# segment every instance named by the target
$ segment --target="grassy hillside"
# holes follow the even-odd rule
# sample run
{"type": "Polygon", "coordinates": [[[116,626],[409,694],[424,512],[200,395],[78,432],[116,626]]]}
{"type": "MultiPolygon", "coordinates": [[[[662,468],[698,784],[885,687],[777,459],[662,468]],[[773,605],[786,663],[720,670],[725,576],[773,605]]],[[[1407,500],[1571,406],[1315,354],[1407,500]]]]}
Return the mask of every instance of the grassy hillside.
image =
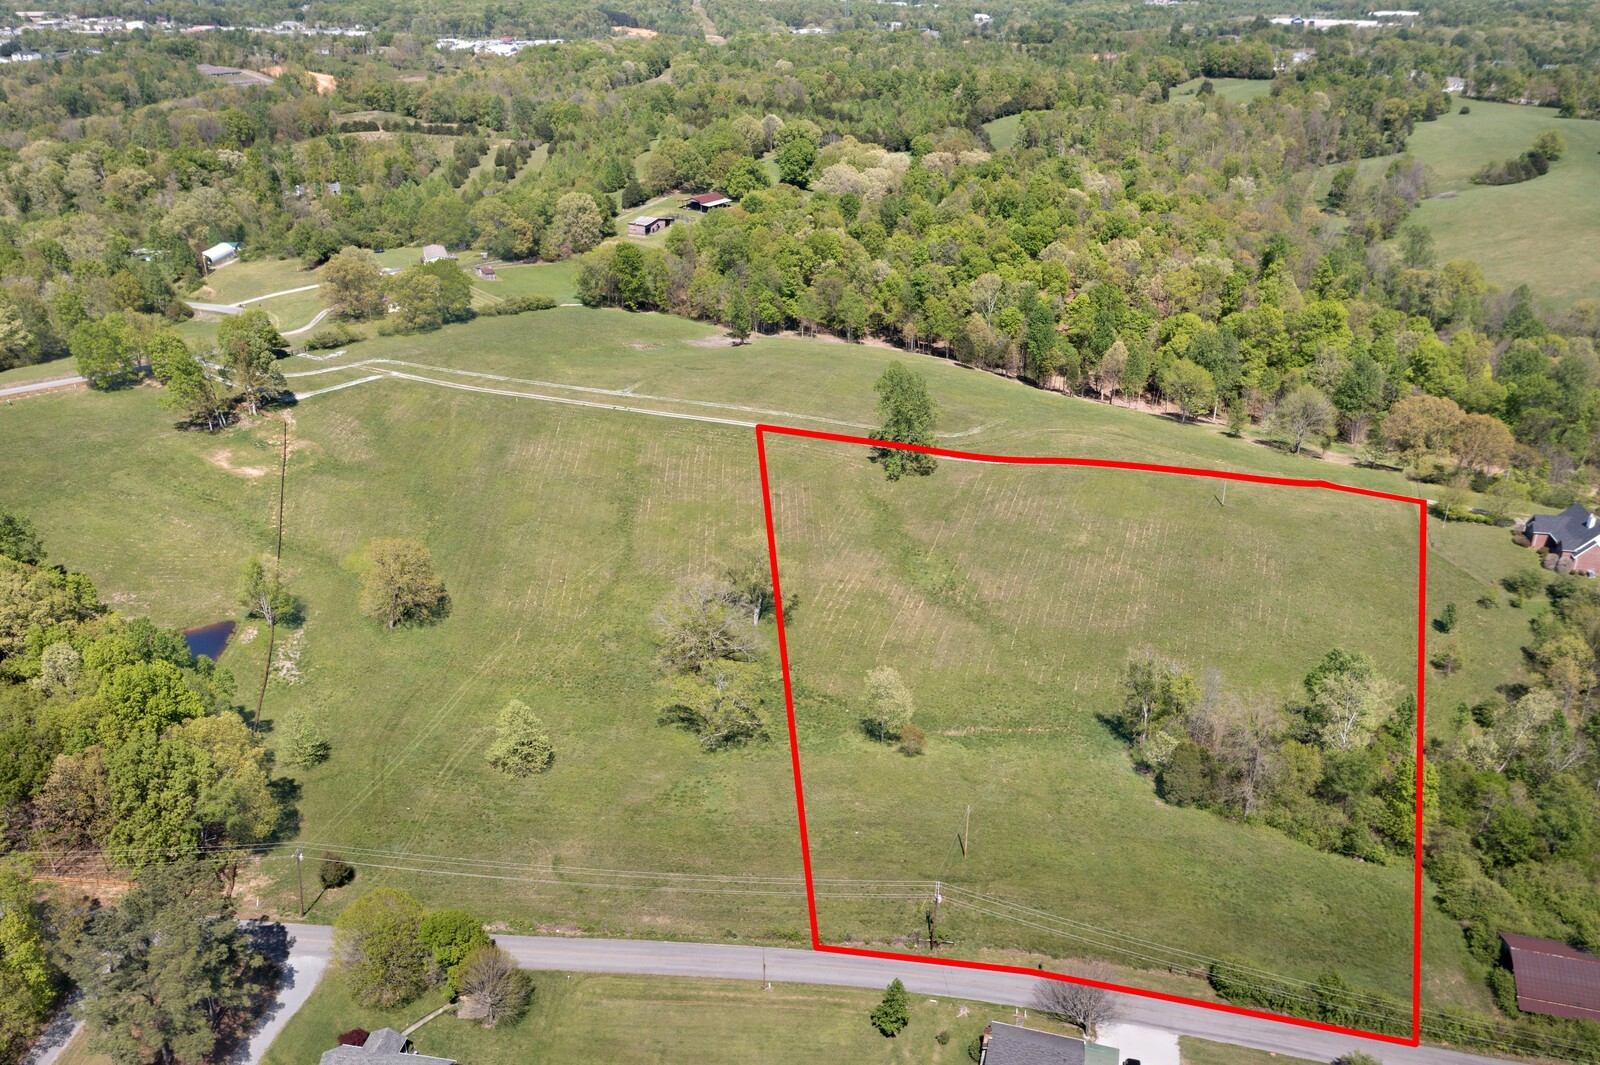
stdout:
{"type": "MultiPolygon", "coordinates": [[[[296,776],[305,842],[364,850],[358,890],[389,883],[527,931],[550,925],[662,936],[794,938],[804,934],[805,910],[789,885],[752,896],[721,880],[663,888],[593,870],[799,877],[800,861],[785,743],[708,756],[691,737],[657,724],[650,613],[679,577],[710,570],[763,535],[751,430],[567,406],[391,378],[312,398],[293,410],[284,564],[309,618],[292,645],[300,679],[268,688],[267,725],[296,707],[323,714],[335,739],[330,762],[296,776]],[[431,628],[387,634],[358,614],[358,554],[368,538],[413,535],[431,546],[456,605],[452,617],[431,628]],[[513,695],[538,708],[556,739],[555,769],[525,784],[498,777],[482,761],[494,713],[513,695]]],[[[913,545],[932,543],[1006,595],[969,624],[955,607],[915,618],[943,634],[935,646],[985,671],[925,703],[930,719],[958,729],[967,711],[1012,729],[1035,717],[1059,731],[994,752],[982,737],[939,737],[922,763],[866,749],[853,736],[806,734],[807,769],[820,781],[861,779],[866,808],[947,770],[949,791],[914,831],[886,822],[883,854],[910,867],[949,852],[956,803],[975,802],[974,839],[998,859],[1005,823],[1040,826],[1037,841],[1013,831],[1016,871],[985,870],[991,885],[1064,912],[1113,914],[1111,897],[1066,898],[1051,885],[1063,866],[1104,870],[1106,887],[1150,877],[1151,906],[1122,908],[1129,928],[1163,941],[1219,949],[1241,916],[1214,896],[1243,887],[1221,856],[1262,858],[1312,905],[1268,910],[1309,959],[1363,954],[1371,928],[1393,919],[1396,870],[1355,866],[1192,811],[1161,810],[1092,715],[1106,666],[1146,624],[1218,659],[1240,682],[1263,683],[1282,644],[1287,677],[1322,643],[1372,621],[1371,603],[1409,594],[1372,579],[1389,572],[1381,538],[1360,536],[1355,515],[1301,498],[1282,512],[1260,492],[1229,493],[1229,508],[1066,476],[1013,482],[1008,496],[954,464],[892,493],[860,462],[799,449],[791,485],[837,528],[864,514],[876,558],[842,554],[839,562],[882,568],[881,587],[903,597],[929,576],[913,545]],[[1256,631],[1215,611],[1185,559],[1184,522],[1228,523],[1253,516],[1271,524],[1257,536],[1215,523],[1201,542],[1240,564],[1211,579],[1243,595],[1250,565],[1279,565],[1280,588],[1296,575],[1280,546],[1300,543],[1348,576],[1343,586],[1331,569],[1260,619],[1277,625],[1260,671],[1226,643],[1256,631]],[[939,540],[940,509],[903,509],[947,492],[969,548],[939,540]],[[1102,654],[1049,637],[1046,626],[1078,625],[1104,647],[1102,654]],[[1355,542],[1346,554],[1302,534],[1325,520],[1355,542]],[[1374,914],[1356,922],[1328,884],[1342,884],[1374,914]],[[1141,553],[1139,535],[1164,534],[1167,553],[1141,553]],[[1144,517],[1121,529],[1115,507],[1133,507],[1144,517]],[[1064,856],[1062,823],[1081,825],[1064,856]],[[1104,571],[1099,588],[1067,586],[1104,571]]],[[[120,608],[178,627],[231,616],[238,568],[272,541],[276,423],[211,435],[173,431],[150,387],[119,394],[75,393],[0,405],[0,440],[17,455],[2,501],[36,520],[56,561],[92,574],[120,608]]],[[[361,343],[334,362],[286,361],[287,372],[348,366],[301,382],[325,386],[373,372],[366,359],[436,382],[711,417],[857,430],[873,423],[872,382],[897,352],[861,345],[765,338],[744,349],[718,345],[703,326],[670,318],[570,308],[361,343]]],[[[1095,455],[1337,479],[1405,492],[1399,476],[1318,462],[1146,415],[1038,391],[919,357],[945,413],[942,428],[956,446],[999,452],[1095,455]]],[[[1525,613],[1468,606],[1511,566],[1528,564],[1502,529],[1433,529],[1434,593],[1463,603],[1463,656],[1481,671],[1430,684],[1430,707],[1483,697],[1482,683],[1516,674],[1525,613]]],[[[842,648],[838,691],[862,672],[869,615],[858,603],[832,617],[822,585],[797,613],[796,646],[842,648]]],[[[1431,979],[1448,999],[1469,997],[1447,923],[1430,918],[1431,979]]],[[[292,906],[292,864],[284,853],[265,860],[246,908],[292,906]]],[[[265,643],[259,635],[224,656],[252,698],[265,643]]],[[[915,930],[909,912],[844,928],[847,933],[915,930]]],[[[1067,957],[1081,945],[1044,935],[1007,942],[1067,957]]],[[[326,898],[312,917],[331,918],[343,899],[326,898]]],[[[1277,944],[1255,960],[1282,968],[1277,944]]],[[[782,713],[775,683],[767,711],[782,713]]]]}
{"type": "MultiPolygon", "coordinates": [[[[1600,120],[1561,120],[1552,109],[1469,100],[1458,102],[1458,110],[1429,123],[1418,123],[1408,142],[1408,154],[1423,164],[1429,176],[1429,196],[1412,216],[1433,230],[1439,261],[1462,257],[1479,261],[1490,280],[1508,289],[1528,283],[1546,307],[1559,308],[1600,293],[1600,264],[1591,253],[1592,236],[1600,227],[1600,120]],[[1510,159],[1525,152],[1542,131],[1558,130],[1568,142],[1568,153],[1545,175],[1521,184],[1494,187],[1473,185],[1469,178],[1486,164],[1510,159]]],[[[1379,175],[1393,157],[1362,160],[1359,171],[1365,181],[1379,175]]],[[[1335,167],[1325,167],[1319,175],[1318,192],[1323,191],[1335,167]]]]}

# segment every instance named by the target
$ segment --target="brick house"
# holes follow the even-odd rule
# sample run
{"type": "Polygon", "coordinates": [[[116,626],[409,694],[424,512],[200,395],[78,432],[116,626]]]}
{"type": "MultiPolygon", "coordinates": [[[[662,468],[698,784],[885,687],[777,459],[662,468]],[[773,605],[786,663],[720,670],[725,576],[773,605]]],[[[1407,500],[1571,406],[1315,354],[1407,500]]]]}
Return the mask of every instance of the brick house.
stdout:
{"type": "Polygon", "coordinates": [[[1558,566],[1561,570],[1592,574],[1600,571],[1600,520],[1581,504],[1574,504],[1556,515],[1537,515],[1529,519],[1524,530],[1531,547],[1544,550],[1557,557],[1558,566]]]}

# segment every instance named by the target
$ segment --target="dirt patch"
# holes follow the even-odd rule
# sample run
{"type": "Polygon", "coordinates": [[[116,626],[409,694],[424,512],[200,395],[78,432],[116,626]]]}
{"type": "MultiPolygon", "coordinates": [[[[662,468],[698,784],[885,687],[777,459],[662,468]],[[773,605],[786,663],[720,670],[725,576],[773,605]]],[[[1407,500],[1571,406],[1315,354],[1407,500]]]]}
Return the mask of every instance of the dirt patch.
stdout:
{"type": "Polygon", "coordinates": [[[703,348],[718,348],[734,346],[734,339],[726,334],[708,337],[692,339],[685,341],[688,345],[703,348]]]}
{"type": "Polygon", "coordinates": [[[337,90],[338,82],[334,76],[328,74],[311,71],[306,71],[306,75],[312,80],[316,93],[323,96],[331,95],[337,90]]]}
{"type": "Polygon", "coordinates": [[[626,37],[648,39],[658,37],[658,31],[640,27],[626,26],[612,26],[613,33],[626,37]]]}
{"type": "Polygon", "coordinates": [[[235,463],[233,454],[224,448],[205,456],[208,462],[217,467],[235,475],[251,479],[260,478],[271,472],[269,467],[244,466],[235,463]]]}
{"type": "Polygon", "coordinates": [[[662,345],[642,342],[635,342],[628,345],[631,349],[638,351],[650,351],[659,349],[662,345]]]}

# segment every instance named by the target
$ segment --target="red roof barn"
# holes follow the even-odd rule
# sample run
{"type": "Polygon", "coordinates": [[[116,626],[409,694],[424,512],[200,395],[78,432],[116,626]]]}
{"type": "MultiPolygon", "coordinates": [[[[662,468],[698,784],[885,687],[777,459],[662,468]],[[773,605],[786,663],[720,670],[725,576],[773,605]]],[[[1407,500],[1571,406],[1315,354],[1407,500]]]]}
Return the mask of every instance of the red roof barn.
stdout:
{"type": "Polygon", "coordinates": [[[1509,953],[1514,977],[1517,1005],[1523,1012],[1586,1020],[1600,1020],[1600,958],[1553,940],[1503,933],[1502,938],[1509,953]]]}

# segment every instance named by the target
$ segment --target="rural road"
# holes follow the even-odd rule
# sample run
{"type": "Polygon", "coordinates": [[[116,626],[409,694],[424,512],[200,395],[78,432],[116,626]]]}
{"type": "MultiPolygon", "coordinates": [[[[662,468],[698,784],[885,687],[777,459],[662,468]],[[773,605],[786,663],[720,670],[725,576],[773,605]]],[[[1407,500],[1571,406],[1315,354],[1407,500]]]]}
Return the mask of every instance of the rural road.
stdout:
{"type": "MultiPolygon", "coordinates": [[[[880,989],[897,976],[913,994],[960,998],[1008,1007],[1031,1005],[1038,980],[1027,976],[833,954],[798,949],[694,943],[496,935],[494,940],[527,969],[738,979],[783,982],[880,989]]],[[[1505,1060],[1433,1047],[1403,1047],[1194,1007],[1120,995],[1120,1022],[1326,1062],[1358,1048],[1376,1056],[1387,1065],[1500,1065],[1505,1060]]],[[[325,961],[330,954],[332,929],[326,926],[286,924],[291,939],[290,958],[325,961]]]]}

